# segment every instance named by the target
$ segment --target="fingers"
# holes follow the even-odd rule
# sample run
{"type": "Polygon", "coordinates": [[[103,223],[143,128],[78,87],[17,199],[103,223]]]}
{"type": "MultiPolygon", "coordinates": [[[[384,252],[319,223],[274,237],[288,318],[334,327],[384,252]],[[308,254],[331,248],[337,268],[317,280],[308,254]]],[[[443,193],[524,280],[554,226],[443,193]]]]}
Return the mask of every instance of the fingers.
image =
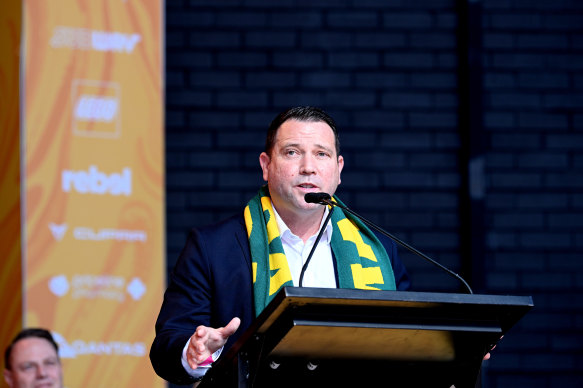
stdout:
{"type": "Polygon", "coordinates": [[[192,348],[190,345],[186,353],[186,360],[191,369],[197,369],[199,363],[198,362],[196,358],[196,353],[192,348]]]}
{"type": "Polygon", "coordinates": [[[196,369],[200,363],[204,362],[209,356],[211,354],[207,346],[208,338],[210,334],[210,328],[201,325],[197,328],[192,336],[191,336],[189,345],[187,349],[186,356],[188,363],[192,369],[196,369]]]}
{"type": "Polygon", "coordinates": [[[200,354],[205,352],[207,346],[208,338],[210,334],[209,330],[203,326],[199,326],[196,330],[194,334],[191,338],[191,345],[197,357],[200,354]]]}
{"type": "Polygon", "coordinates": [[[194,370],[210,356],[224,345],[229,337],[236,332],[239,327],[241,322],[239,318],[235,317],[224,327],[217,329],[204,326],[198,326],[191,338],[189,346],[187,350],[187,362],[194,370]]]}
{"type": "Polygon", "coordinates": [[[187,358],[187,363],[189,364],[192,369],[196,369],[199,365],[206,361],[210,355],[207,351],[207,355],[191,349],[191,350],[187,351],[186,360],[187,358]]]}
{"type": "Polygon", "coordinates": [[[235,316],[221,331],[224,338],[227,338],[234,334],[239,327],[241,322],[239,318],[235,316]]]}
{"type": "Polygon", "coordinates": [[[199,340],[203,339],[209,335],[209,331],[207,327],[200,325],[202,326],[198,326],[194,334],[195,340],[199,340]]]}

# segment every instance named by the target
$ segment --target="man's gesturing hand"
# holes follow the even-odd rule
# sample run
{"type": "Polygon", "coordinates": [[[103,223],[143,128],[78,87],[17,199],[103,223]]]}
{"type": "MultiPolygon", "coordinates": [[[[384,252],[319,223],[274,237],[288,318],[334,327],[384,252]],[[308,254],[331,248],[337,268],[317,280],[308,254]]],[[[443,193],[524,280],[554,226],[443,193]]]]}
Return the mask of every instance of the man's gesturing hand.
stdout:
{"type": "Polygon", "coordinates": [[[224,327],[218,328],[217,329],[204,326],[198,326],[191,338],[186,353],[186,358],[188,363],[192,369],[196,369],[199,365],[209,358],[212,354],[224,346],[228,339],[238,328],[240,324],[240,319],[235,317],[224,327]]]}

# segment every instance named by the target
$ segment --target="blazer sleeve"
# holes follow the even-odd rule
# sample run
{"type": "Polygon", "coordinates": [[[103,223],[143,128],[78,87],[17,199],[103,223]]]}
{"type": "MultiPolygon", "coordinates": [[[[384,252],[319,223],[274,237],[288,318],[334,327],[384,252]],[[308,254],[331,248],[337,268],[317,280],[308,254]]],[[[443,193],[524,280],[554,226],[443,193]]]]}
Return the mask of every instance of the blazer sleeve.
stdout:
{"type": "Polygon", "coordinates": [[[195,380],[184,369],[181,362],[182,350],[198,326],[223,327],[234,317],[241,318],[241,324],[237,332],[230,337],[224,347],[223,354],[228,350],[251,323],[255,316],[252,301],[252,269],[247,236],[242,213],[213,225],[192,229],[186,243],[170,276],[169,282],[156,324],[156,335],[150,351],[150,359],[156,373],[166,380],[176,384],[192,384],[195,380]]]}
{"type": "Polygon", "coordinates": [[[181,362],[182,350],[198,325],[210,326],[211,302],[209,259],[205,252],[203,240],[197,230],[193,229],[190,234],[183,250],[170,277],[169,285],[164,294],[164,298],[156,324],[156,335],[150,351],[150,358],[154,369],[159,376],[175,384],[190,384],[197,381],[184,370],[181,362]]]}

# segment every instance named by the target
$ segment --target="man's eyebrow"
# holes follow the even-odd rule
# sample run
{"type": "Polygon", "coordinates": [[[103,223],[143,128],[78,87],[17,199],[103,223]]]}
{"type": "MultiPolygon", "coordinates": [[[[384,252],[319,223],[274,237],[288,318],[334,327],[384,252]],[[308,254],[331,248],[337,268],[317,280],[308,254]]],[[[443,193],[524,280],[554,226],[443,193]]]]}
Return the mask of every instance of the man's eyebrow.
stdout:
{"type": "Polygon", "coordinates": [[[298,143],[282,143],[282,148],[293,147],[300,147],[300,144],[298,143]]]}
{"type": "Polygon", "coordinates": [[[326,150],[332,151],[333,149],[333,147],[328,147],[330,146],[320,144],[316,144],[316,146],[326,150]]]}
{"type": "MultiPolygon", "coordinates": [[[[320,148],[330,152],[333,152],[334,148],[321,144],[317,143],[313,145],[317,148],[320,148]]],[[[296,147],[300,148],[301,147],[300,143],[294,142],[296,143],[290,143],[284,143],[282,144],[282,148],[292,147],[296,147]]]]}

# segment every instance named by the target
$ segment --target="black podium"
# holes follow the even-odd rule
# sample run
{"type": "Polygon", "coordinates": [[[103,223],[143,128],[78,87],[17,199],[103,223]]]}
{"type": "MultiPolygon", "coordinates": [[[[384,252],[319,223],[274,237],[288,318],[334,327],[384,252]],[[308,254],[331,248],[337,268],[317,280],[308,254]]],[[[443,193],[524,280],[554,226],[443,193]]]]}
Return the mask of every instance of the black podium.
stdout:
{"type": "Polygon", "coordinates": [[[228,352],[222,355],[201,382],[200,388],[221,387],[253,388],[276,387],[451,387],[462,388],[475,387],[483,357],[500,338],[533,307],[532,298],[527,296],[513,296],[335,289],[286,287],[279,292],[274,299],[228,352]]]}

